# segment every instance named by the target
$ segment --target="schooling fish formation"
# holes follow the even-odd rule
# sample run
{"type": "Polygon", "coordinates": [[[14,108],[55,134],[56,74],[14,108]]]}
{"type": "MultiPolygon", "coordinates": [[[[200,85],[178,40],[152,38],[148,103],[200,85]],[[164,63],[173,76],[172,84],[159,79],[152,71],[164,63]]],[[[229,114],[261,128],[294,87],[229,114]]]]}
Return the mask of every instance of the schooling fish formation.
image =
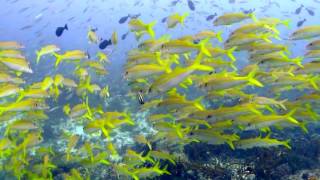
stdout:
{"type": "MultiPolygon", "coordinates": [[[[13,41],[0,41],[0,112],[1,122],[5,130],[0,139],[0,153],[2,170],[20,179],[54,179],[54,172],[64,171],[62,167],[69,165],[70,169],[62,175],[66,179],[90,179],[96,168],[102,167],[116,173],[120,179],[127,177],[137,180],[171,174],[167,169],[168,165],[176,165],[177,158],[175,154],[182,153],[185,145],[202,142],[213,145],[226,145],[233,149],[267,148],[274,146],[282,146],[291,150],[289,139],[279,139],[274,137],[274,133],[296,127],[307,133],[309,124],[318,123],[319,115],[317,111],[319,99],[320,47],[320,35],[320,26],[305,26],[298,29],[289,37],[290,41],[305,40],[312,41],[306,46],[307,52],[303,57],[292,57],[287,45],[272,42],[282,38],[277,26],[288,25],[288,21],[271,18],[256,18],[254,13],[228,13],[218,17],[213,23],[216,26],[242,24],[231,32],[226,40],[221,39],[221,32],[206,30],[193,34],[172,39],[169,34],[157,38],[153,27],[157,22],[145,23],[139,19],[129,19],[129,28],[139,41],[139,45],[128,53],[127,61],[124,67],[124,76],[130,87],[129,97],[138,99],[139,111],[148,114],[147,121],[154,132],[147,135],[139,134],[134,138],[136,143],[147,147],[139,151],[129,147],[120,149],[114,136],[117,131],[126,131],[128,127],[134,127],[138,122],[131,117],[138,112],[126,110],[122,111],[111,111],[101,103],[97,105],[93,98],[101,100],[113,97],[108,84],[95,83],[94,76],[103,77],[108,73],[106,66],[110,62],[107,55],[101,52],[89,57],[86,50],[64,50],[53,44],[47,45],[36,51],[36,61],[51,64],[57,68],[67,65],[70,73],[62,74],[58,73],[46,76],[35,82],[29,78],[25,78],[24,73],[34,73],[34,69],[24,55],[22,45],[13,41]],[[61,111],[60,115],[79,128],[79,132],[61,132],[61,142],[55,144],[47,141],[43,136],[49,112],[61,111]],[[239,60],[238,52],[248,54],[247,65],[240,69],[236,64],[239,60]],[[76,101],[58,104],[60,97],[68,93],[75,94],[76,101]],[[250,131],[259,133],[262,135],[243,138],[241,133],[250,131]],[[292,99],[285,96],[292,91],[299,91],[292,99]],[[149,39],[144,39],[147,33],[149,39]]],[[[167,17],[167,28],[174,28],[179,23],[183,25],[188,13],[183,15],[175,14],[167,17]]],[[[88,38],[91,43],[99,43],[95,32],[89,29],[88,38]]],[[[117,34],[113,33],[112,38],[104,44],[117,44],[117,34]]],[[[60,36],[66,27],[59,30],[60,36]]]]}

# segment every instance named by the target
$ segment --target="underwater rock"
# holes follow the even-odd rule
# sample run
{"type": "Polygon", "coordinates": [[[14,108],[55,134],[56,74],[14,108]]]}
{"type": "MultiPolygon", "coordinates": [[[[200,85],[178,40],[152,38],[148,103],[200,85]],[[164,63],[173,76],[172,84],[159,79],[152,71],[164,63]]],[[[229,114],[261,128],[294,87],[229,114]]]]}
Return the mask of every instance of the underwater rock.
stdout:
{"type": "Polygon", "coordinates": [[[287,176],[282,178],[283,179],[296,180],[315,180],[319,179],[320,175],[320,169],[310,169],[308,170],[303,170],[299,171],[294,174],[290,175],[287,176]]]}
{"type": "Polygon", "coordinates": [[[271,178],[274,179],[279,179],[287,175],[292,173],[292,169],[290,167],[288,163],[283,163],[285,164],[282,164],[275,168],[270,174],[271,178]]]}

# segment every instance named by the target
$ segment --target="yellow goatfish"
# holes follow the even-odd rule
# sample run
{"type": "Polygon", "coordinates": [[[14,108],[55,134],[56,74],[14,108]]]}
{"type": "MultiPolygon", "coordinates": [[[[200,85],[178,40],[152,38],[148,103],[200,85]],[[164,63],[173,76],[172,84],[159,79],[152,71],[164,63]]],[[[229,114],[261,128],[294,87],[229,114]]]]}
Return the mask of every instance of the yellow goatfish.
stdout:
{"type": "Polygon", "coordinates": [[[215,26],[224,25],[229,25],[240,22],[246,19],[252,18],[254,21],[258,21],[253,13],[246,14],[242,12],[240,13],[226,13],[218,17],[213,23],[215,26]]]}
{"type": "Polygon", "coordinates": [[[153,30],[153,27],[156,23],[156,21],[154,21],[148,24],[145,23],[139,19],[131,19],[128,24],[129,24],[129,29],[134,32],[146,32],[153,38],[154,38],[155,34],[153,30]]]}
{"type": "Polygon", "coordinates": [[[13,49],[15,50],[24,48],[24,46],[17,42],[13,41],[0,41],[0,49],[3,50],[9,49],[13,49]]]}
{"type": "Polygon", "coordinates": [[[297,40],[308,39],[315,38],[320,36],[320,27],[319,25],[313,26],[306,26],[299,29],[292,33],[292,35],[290,37],[291,40],[297,40]]]}
{"type": "Polygon", "coordinates": [[[14,58],[0,58],[0,62],[2,63],[11,69],[17,71],[28,73],[33,73],[32,69],[30,68],[29,64],[26,59],[14,58]]]}
{"type": "Polygon", "coordinates": [[[38,64],[40,60],[41,57],[48,54],[52,54],[61,50],[60,49],[58,46],[51,44],[52,45],[47,45],[43,47],[38,51],[36,51],[37,58],[36,59],[36,63],[38,64]]]}
{"type": "Polygon", "coordinates": [[[290,145],[289,144],[289,140],[285,141],[280,141],[277,139],[273,139],[268,136],[263,138],[261,137],[245,139],[242,139],[236,142],[235,143],[236,148],[239,149],[248,149],[256,147],[267,147],[280,146],[280,145],[284,146],[289,149],[291,149],[290,145]]]}
{"type": "Polygon", "coordinates": [[[167,27],[170,28],[174,28],[179,22],[183,27],[184,25],[185,18],[189,15],[189,13],[185,13],[182,15],[178,15],[180,14],[176,13],[174,14],[173,14],[167,17],[167,27]]]}
{"type": "Polygon", "coordinates": [[[61,55],[56,53],[53,53],[53,54],[56,58],[55,68],[56,67],[57,67],[63,59],[64,60],[78,60],[87,59],[88,57],[87,53],[84,52],[80,50],[71,50],[73,51],[68,51],[61,55]]]}

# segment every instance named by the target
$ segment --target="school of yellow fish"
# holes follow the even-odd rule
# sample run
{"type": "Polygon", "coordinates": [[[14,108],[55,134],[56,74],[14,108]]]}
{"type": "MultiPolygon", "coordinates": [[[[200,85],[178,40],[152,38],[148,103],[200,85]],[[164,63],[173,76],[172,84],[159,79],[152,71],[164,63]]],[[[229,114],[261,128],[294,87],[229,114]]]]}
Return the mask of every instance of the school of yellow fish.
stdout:
{"type": "MultiPolygon", "coordinates": [[[[320,26],[306,26],[292,32],[291,37],[282,38],[277,26],[289,26],[289,21],[272,18],[258,18],[252,13],[227,13],[217,18],[213,23],[213,27],[237,25],[226,40],[222,39],[222,32],[207,30],[173,39],[168,34],[157,38],[153,29],[157,21],[146,23],[139,19],[131,19],[128,24],[130,29],[135,35],[139,45],[128,53],[123,75],[130,85],[130,94],[138,95],[140,104],[139,111],[149,113],[148,120],[155,133],[146,137],[140,134],[135,137],[135,142],[148,148],[141,153],[129,148],[121,154],[112,140],[112,132],[124,126],[135,126],[137,122],[131,118],[130,114],[139,112],[129,112],[105,111],[101,106],[93,107],[89,105],[92,95],[105,99],[110,98],[109,86],[92,83],[92,76],[104,76],[108,74],[106,67],[110,62],[107,55],[99,51],[95,57],[89,58],[87,52],[80,50],[61,50],[57,45],[51,44],[43,47],[36,52],[36,63],[43,61],[58,68],[67,64],[74,64],[73,77],[58,74],[44,77],[38,82],[31,82],[27,79],[22,78],[24,73],[33,73],[34,69],[30,65],[23,52],[24,46],[14,41],[0,41],[0,99],[0,114],[3,132],[0,141],[1,170],[19,179],[54,179],[53,171],[60,167],[55,162],[57,158],[66,163],[76,163],[85,168],[86,173],[81,172],[76,167],[64,173],[63,178],[72,180],[90,179],[90,172],[100,166],[110,167],[119,177],[126,176],[136,180],[170,174],[165,163],[177,164],[175,153],[191,142],[202,142],[214,145],[227,144],[232,149],[246,149],[257,147],[283,146],[290,149],[290,139],[277,139],[272,137],[274,131],[286,130],[290,128],[298,128],[307,133],[309,123],[317,123],[319,115],[315,110],[320,99],[319,89],[320,77],[320,26]],[[56,102],[62,92],[75,92],[79,99],[80,104],[63,104],[61,108],[67,120],[82,126],[85,133],[89,135],[97,133],[101,135],[101,142],[97,143],[89,141],[77,134],[65,133],[60,136],[65,140],[65,148],[63,156],[54,151],[63,147],[53,147],[43,142],[44,125],[48,119],[47,112],[57,107],[48,105],[49,100],[56,102]],[[291,57],[289,45],[273,43],[282,39],[289,41],[307,40],[306,53],[300,57],[291,57]],[[252,131],[261,132],[260,136],[243,139],[239,137],[243,131],[252,131]],[[248,64],[239,70],[237,54],[247,57],[248,64]],[[285,96],[292,90],[301,92],[290,97],[285,96]],[[54,64],[45,58],[55,58],[54,64]],[[159,146],[153,147],[153,143],[164,144],[159,146]]],[[[167,28],[183,28],[187,13],[182,15],[176,13],[166,18],[167,28]]],[[[97,44],[99,38],[90,27],[88,34],[89,43],[97,44]]],[[[112,36],[112,44],[118,44],[117,35],[115,31],[112,36]]]]}

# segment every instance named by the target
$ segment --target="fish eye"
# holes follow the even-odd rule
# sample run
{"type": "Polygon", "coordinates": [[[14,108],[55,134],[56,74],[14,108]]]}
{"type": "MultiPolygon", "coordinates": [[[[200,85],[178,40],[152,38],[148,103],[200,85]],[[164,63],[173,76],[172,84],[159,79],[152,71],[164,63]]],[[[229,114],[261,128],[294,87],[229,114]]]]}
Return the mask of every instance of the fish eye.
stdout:
{"type": "Polygon", "coordinates": [[[313,46],[313,43],[311,43],[308,45],[313,46]]]}
{"type": "Polygon", "coordinates": [[[206,83],[205,82],[204,87],[207,87],[208,85],[208,83],[206,83]]]}
{"type": "Polygon", "coordinates": [[[247,126],[251,126],[251,123],[248,123],[247,126]]]}
{"type": "Polygon", "coordinates": [[[126,70],[125,75],[128,75],[128,71],[127,72],[126,70]]]}
{"type": "Polygon", "coordinates": [[[190,132],[189,135],[191,135],[191,136],[195,134],[192,132],[190,132]]]}
{"type": "Polygon", "coordinates": [[[207,118],[208,119],[212,117],[212,115],[208,115],[207,118]]]}
{"type": "Polygon", "coordinates": [[[38,107],[38,103],[35,103],[34,106],[37,107],[38,107]]]}

